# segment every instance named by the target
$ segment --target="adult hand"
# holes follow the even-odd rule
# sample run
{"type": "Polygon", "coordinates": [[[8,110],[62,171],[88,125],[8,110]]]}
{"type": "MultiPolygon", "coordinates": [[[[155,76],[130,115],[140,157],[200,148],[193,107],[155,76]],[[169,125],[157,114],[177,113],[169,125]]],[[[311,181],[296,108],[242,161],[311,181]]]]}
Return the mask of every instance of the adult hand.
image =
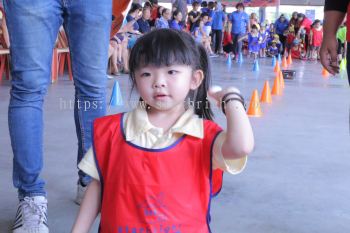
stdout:
{"type": "Polygon", "coordinates": [[[333,36],[332,34],[332,36],[328,38],[324,37],[320,51],[320,59],[322,64],[324,68],[328,70],[328,72],[334,75],[339,72],[339,66],[337,52],[337,47],[338,45],[337,40],[335,35],[333,36]]]}

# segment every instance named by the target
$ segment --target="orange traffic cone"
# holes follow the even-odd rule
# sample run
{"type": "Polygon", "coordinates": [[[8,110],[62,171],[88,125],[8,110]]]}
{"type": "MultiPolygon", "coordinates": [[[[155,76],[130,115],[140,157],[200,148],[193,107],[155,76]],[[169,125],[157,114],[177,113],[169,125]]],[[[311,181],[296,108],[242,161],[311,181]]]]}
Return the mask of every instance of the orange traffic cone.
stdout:
{"type": "Polygon", "coordinates": [[[329,73],[324,67],[322,71],[322,76],[324,77],[328,77],[329,75],[329,73]]]}
{"type": "Polygon", "coordinates": [[[283,75],[282,71],[280,71],[279,76],[279,80],[281,88],[284,89],[285,87],[283,75]]]}
{"type": "Polygon", "coordinates": [[[247,112],[248,116],[261,117],[262,115],[262,113],[259,100],[258,90],[255,89],[253,92],[249,108],[247,112]]]}
{"type": "Polygon", "coordinates": [[[288,56],[287,64],[290,65],[292,64],[292,58],[291,51],[288,56]]]}
{"type": "Polygon", "coordinates": [[[281,70],[280,69],[279,62],[276,62],[276,64],[274,68],[274,72],[277,73],[281,70]]]}
{"type": "Polygon", "coordinates": [[[274,86],[273,84],[272,93],[270,94],[275,95],[281,95],[282,93],[280,87],[279,77],[276,77],[274,81],[274,86]]]}
{"type": "Polygon", "coordinates": [[[263,103],[272,103],[272,99],[271,94],[270,86],[268,81],[265,81],[265,82],[262,93],[260,101],[263,103]]]}
{"type": "Polygon", "coordinates": [[[288,67],[287,63],[286,56],[283,56],[282,62],[282,66],[283,68],[287,68],[288,67]]]}

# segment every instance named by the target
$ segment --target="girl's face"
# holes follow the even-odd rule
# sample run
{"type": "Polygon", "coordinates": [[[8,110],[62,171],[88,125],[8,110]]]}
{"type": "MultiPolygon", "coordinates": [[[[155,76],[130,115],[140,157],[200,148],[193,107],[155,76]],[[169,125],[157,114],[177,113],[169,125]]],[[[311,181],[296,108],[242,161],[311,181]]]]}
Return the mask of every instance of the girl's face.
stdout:
{"type": "Polygon", "coordinates": [[[166,20],[170,20],[171,16],[171,14],[170,10],[166,10],[163,15],[163,16],[166,20]]]}
{"type": "Polygon", "coordinates": [[[177,21],[181,21],[182,19],[182,14],[180,11],[175,17],[175,18],[177,21]]]}
{"type": "Polygon", "coordinates": [[[209,19],[208,16],[204,16],[202,19],[203,23],[206,24],[207,23],[209,19]]]}
{"type": "Polygon", "coordinates": [[[192,67],[185,65],[176,65],[157,67],[152,65],[148,65],[136,71],[135,74],[136,87],[140,95],[145,102],[156,110],[161,111],[170,111],[183,110],[185,105],[184,104],[189,91],[197,89],[203,80],[203,72],[199,70],[193,71],[192,67]]]}
{"type": "Polygon", "coordinates": [[[258,30],[254,28],[255,29],[251,29],[251,31],[253,34],[257,34],[258,32],[258,30]]]}

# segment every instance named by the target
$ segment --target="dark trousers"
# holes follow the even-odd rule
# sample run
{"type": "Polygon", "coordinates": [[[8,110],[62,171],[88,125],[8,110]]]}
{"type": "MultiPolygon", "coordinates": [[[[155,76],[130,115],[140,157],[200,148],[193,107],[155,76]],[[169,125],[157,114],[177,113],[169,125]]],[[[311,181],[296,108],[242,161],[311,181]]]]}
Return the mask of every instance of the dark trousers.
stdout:
{"type": "Polygon", "coordinates": [[[280,41],[282,45],[282,49],[281,54],[283,55],[285,51],[286,41],[286,36],[285,36],[282,34],[278,34],[280,41]]]}
{"type": "Polygon", "coordinates": [[[222,30],[217,30],[213,29],[212,32],[212,39],[213,43],[215,41],[214,52],[216,53],[220,52],[222,41],[222,30]],[[214,39],[215,37],[215,40],[214,39]]]}
{"type": "Polygon", "coordinates": [[[239,33],[241,34],[232,34],[232,38],[234,51],[235,55],[237,55],[241,53],[242,51],[242,47],[243,43],[242,41],[238,41],[238,39],[239,39],[243,36],[245,35],[243,34],[239,33]]]}

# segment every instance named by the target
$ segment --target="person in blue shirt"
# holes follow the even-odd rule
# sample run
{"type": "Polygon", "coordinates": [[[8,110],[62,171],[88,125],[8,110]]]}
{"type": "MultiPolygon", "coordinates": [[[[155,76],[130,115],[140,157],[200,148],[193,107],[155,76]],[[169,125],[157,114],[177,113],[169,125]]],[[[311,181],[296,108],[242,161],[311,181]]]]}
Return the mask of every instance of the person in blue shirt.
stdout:
{"type": "Polygon", "coordinates": [[[203,1],[201,4],[201,13],[205,13],[209,14],[208,4],[207,1],[203,1]]]}
{"type": "Polygon", "coordinates": [[[173,19],[170,24],[171,25],[169,25],[171,29],[180,30],[184,29],[183,28],[183,25],[182,27],[181,22],[183,17],[181,11],[177,10],[176,9],[173,13],[173,19]]]}
{"type": "MultiPolygon", "coordinates": [[[[126,21],[128,22],[135,21],[133,20],[137,21],[140,17],[140,13],[142,9],[142,6],[140,4],[136,3],[132,3],[131,9],[129,11],[126,17],[126,21]]],[[[136,21],[133,25],[133,29],[134,31],[138,31],[139,30],[139,26],[137,22],[136,21]]]]}
{"type": "Polygon", "coordinates": [[[212,26],[212,21],[215,11],[214,13],[215,3],[211,1],[211,2],[208,3],[208,8],[207,12],[209,16],[209,20],[206,24],[206,26],[212,26]]]}
{"type": "Polygon", "coordinates": [[[289,26],[289,22],[285,17],[283,14],[276,20],[275,25],[275,32],[279,37],[280,41],[282,45],[282,54],[284,54],[286,40],[286,36],[284,34],[286,30],[287,30],[289,26]]]}
{"type": "Polygon", "coordinates": [[[156,21],[155,26],[158,30],[159,29],[169,28],[169,21],[171,18],[171,13],[170,9],[164,8],[161,13],[161,17],[156,21]]]}
{"type": "Polygon", "coordinates": [[[242,49],[242,40],[238,40],[242,37],[248,32],[246,31],[250,31],[250,25],[249,18],[248,14],[244,11],[244,4],[242,3],[238,3],[237,2],[236,7],[237,10],[231,13],[228,18],[229,22],[232,26],[231,32],[235,54],[237,55],[237,54],[241,53],[242,49]]]}
{"type": "Polygon", "coordinates": [[[151,14],[151,8],[147,7],[144,7],[142,11],[142,17],[136,21],[139,26],[139,31],[143,34],[151,31],[150,23],[149,22],[151,14]]]}
{"type": "Polygon", "coordinates": [[[219,53],[221,50],[222,40],[223,30],[223,26],[226,19],[226,16],[223,10],[222,6],[220,2],[218,2],[216,6],[212,20],[212,39],[213,43],[215,40],[214,53],[219,53]]]}

